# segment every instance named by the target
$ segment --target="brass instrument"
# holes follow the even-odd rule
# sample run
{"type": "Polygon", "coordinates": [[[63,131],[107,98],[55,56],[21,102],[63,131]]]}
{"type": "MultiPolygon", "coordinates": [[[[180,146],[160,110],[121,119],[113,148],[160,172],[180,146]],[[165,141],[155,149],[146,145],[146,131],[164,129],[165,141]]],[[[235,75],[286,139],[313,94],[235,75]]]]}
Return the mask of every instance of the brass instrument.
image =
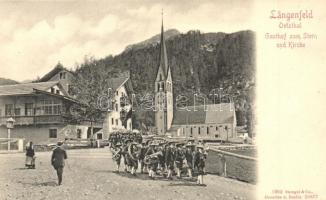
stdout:
{"type": "Polygon", "coordinates": [[[121,157],[121,153],[120,155],[121,149],[117,150],[119,151],[113,151],[113,154],[112,159],[116,161],[117,159],[118,161],[121,157]]]}
{"type": "Polygon", "coordinates": [[[162,156],[163,155],[162,151],[159,151],[150,155],[145,156],[144,161],[144,163],[148,165],[149,164],[155,164],[159,162],[158,156],[162,156]]]}

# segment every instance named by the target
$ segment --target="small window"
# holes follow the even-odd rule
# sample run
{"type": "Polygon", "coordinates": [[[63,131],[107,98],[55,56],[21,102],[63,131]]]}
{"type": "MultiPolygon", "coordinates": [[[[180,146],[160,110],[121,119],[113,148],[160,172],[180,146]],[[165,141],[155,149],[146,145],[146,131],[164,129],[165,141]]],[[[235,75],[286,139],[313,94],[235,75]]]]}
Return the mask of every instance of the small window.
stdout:
{"type": "Polygon", "coordinates": [[[15,116],[20,116],[21,115],[21,111],[20,113],[21,109],[19,108],[15,108],[15,116]]]}
{"type": "Polygon", "coordinates": [[[14,112],[13,104],[6,104],[5,107],[5,115],[7,116],[11,116],[15,113],[14,112]]]}
{"type": "Polygon", "coordinates": [[[207,135],[209,135],[209,127],[207,127],[207,135]]]}
{"type": "Polygon", "coordinates": [[[201,133],[201,128],[199,126],[198,131],[199,136],[201,133]]]}
{"type": "Polygon", "coordinates": [[[116,125],[118,126],[118,119],[114,120],[116,121],[116,125]]]}
{"type": "Polygon", "coordinates": [[[193,128],[191,126],[190,130],[190,134],[192,137],[193,133],[193,128]]]}
{"type": "Polygon", "coordinates": [[[218,131],[218,127],[216,125],[216,131],[218,131]]]}
{"type": "Polygon", "coordinates": [[[215,134],[215,138],[218,138],[219,136],[219,134],[215,134]]]}
{"type": "Polygon", "coordinates": [[[51,93],[55,93],[55,90],[52,86],[51,89],[51,93]]]}
{"type": "Polygon", "coordinates": [[[60,75],[60,79],[66,79],[66,72],[61,72],[60,75]]]}
{"type": "Polygon", "coordinates": [[[160,80],[159,78],[160,82],[162,79],[162,75],[160,73],[160,80]]]}
{"type": "Polygon", "coordinates": [[[119,93],[118,92],[117,90],[116,93],[117,97],[119,93]]]}
{"type": "Polygon", "coordinates": [[[82,133],[81,129],[77,129],[77,138],[80,139],[81,139],[81,131],[82,133]]]}
{"type": "Polygon", "coordinates": [[[60,90],[56,90],[56,94],[60,94],[60,90]]]}
{"type": "Polygon", "coordinates": [[[49,129],[49,138],[57,138],[57,129],[49,129]]]}
{"type": "Polygon", "coordinates": [[[102,139],[103,137],[101,133],[97,134],[97,139],[102,139]]]}
{"type": "Polygon", "coordinates": [[[32,116],[33,114],[33,103],[25,103],[25,115],[28,116],[32,116]]]}
{"type": "Polygon", "coordinates": [[[115,119],[111,118],[111,124],[114,125],[114,120],[115,119]]]}

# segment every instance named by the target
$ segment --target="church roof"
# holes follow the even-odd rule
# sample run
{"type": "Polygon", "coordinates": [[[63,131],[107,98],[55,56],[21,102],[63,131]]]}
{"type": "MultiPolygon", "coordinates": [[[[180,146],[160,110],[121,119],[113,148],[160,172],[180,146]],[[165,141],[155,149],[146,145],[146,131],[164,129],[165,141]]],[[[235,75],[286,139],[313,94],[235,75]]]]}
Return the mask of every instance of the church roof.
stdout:
{"type": "Polygon", "coordinates": [[[188,107],[188,109],[186,110],[178,110],[174,111],[173,124],[173,125],[202,124],[214,124],[233,123],[235,119],[235,116],[234,107],[233,103],[220,103],[222,104],[217,104],[201,105],[188,107]]]}
{"type": "Polygon", "coordinates": [[[169,68],[168,63],[167,54],[165,42],[164,28],[163,25],[163,18],[162,20],[161,33],[160,42],[160,46],[159,69],[161,68],[163,71],[165,78],[169,77],[168,76],[168,72],[169,68]]]}

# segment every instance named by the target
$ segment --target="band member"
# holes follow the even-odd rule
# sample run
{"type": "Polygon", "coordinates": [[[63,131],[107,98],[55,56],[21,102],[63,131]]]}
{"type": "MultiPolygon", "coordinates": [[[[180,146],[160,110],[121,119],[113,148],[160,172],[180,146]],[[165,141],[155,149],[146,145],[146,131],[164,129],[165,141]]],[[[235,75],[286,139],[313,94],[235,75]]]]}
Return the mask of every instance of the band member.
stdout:
{"type": "Polygon", "coordinates": [[[145,167],[144,160],[147,149],[147,147],[146,143],[142,142],[144,143],[141,143],[140,155],[139,156],[138,161],[140,165],[140,173],[143,173],[144,171],[144,165],[145,167]]]}
{"type": "Polygon", "coordinates": [[[129,172],[131,170],[128,167],[129,162],[128,159],[128,149],[130,141],[129,139],[126,139],[123,144],[122,147],[122,155],[124,162],[124,170],[125,172],[129,172]]]}
{"type": "Polygon", "coordinates": [[[185,158],[187,163],[187,169],[188,175],[191,179],[192,178],[193,164],[193,159],[194,143],[193,145],[190,141],[186,146],[185,158]]]}
{"type": "Polygon", "coordinates": [[[177,178],[181,178],[181,173],[184,157],[184,153],[182,147],[183,144],[181,143],[179,143],[176,145],[177,149],[175,155],[175,161],[177,174],[177,178]]]}
{"type": "Polygon", "coordinates": [[[175,151],[174,143],[172,142],[170,142],[165,153],[165,161],[166,167],[168,171],[167,176],[168,179],[172,179],[172,172],[174,168],[175,151]]]}
{"type": "Polygon", "coordinates": [[[161,175],[165,176],[166,174],[165,175],[166,170],[165,157],[166,148],[164,147],[166,146],[164,142],[161,142],[158,147],[159,151],[163,153],[158,156],[159,160],[159,168],[161,172],[161,175]]]}
{"type": "Polygon", "coordinates": [[[115,146],[113,150],[112,151],[113,155],[112,158],[116,163],[116,171],[119,172],[120,165],[122,156],[122,151],[121,144],[122,143],[118,142],[113,146],[115,146]]]}
{"type": "Polygon", "coordinates": [[[203,178],[204,174],[205,174],[204,170],[205,166],[206,154],[204,152],[204,147],[203,145],[199,145],[197,146],[198,152],[195,157],[195,161],[197,164],[198,169],[198,173],[197,184],[200,185],[204,185],[203,178]]]}
{"type": "Polygon", "coordinates": [[[30,170],[30,168],[35,169],[35,153],[33,143],[32,141],[31,141],[27,143],[26,148],[26,157],[25,166],[29,168],[30,170]]]}
{"type": "MultiPolygon", "coordinates": [[[[155,175],[156,167],[157,167],[157,163],[153,162],[152,162],[148,164],[148,170],[149,174],[148,174],[150,178],[154,179],[155,175]]],[[[155,148],[156,144],[155,143],[151,143],[149,146],[149,147],[145,155],[145,160],[146,158],[146,157],[150,157],[153,156],[154,152],[155,154],[155,148]]]]}
{"type": "Polygon", "coordinates": [[[58,180],[58,185],[61,185],[62,181],[63,169],[65,165],[65,159],[67,159],[67,155],[65,150],[62,148],[63,142],[58,142],[56,147],[53,151],[51,159],[51,163],[57,172],[58,180]]]}
{"type": "Polygon", "coordinates": [[[128,159],[129,165],[131,169],[131,174],[133,175],[137,175],[135,174],[138,168],[138,159],[140,152],[141,148],[137,146],[138,144],[138,143],[134,141],[135,142],[130,143],[129,147],[128,148],[128,159]]]}

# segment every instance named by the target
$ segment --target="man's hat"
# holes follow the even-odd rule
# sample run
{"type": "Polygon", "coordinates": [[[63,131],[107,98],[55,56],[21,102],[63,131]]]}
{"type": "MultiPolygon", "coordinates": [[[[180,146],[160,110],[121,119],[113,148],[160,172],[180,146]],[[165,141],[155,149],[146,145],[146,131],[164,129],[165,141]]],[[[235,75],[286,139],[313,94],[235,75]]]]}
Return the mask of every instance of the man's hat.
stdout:
{"type": "Polygon", "coordinates": [[[190,147],[195,146],[195,144],[189,141],[186,145],[186,147],[190,147]]]}
{"type": "Polygon", "coordinates": [[[63,142],[62,141],[58,141],[57,144],[59,146],[63,145],[63,142]]]}
{"type": "Polygon", "coordinates": [[[120,146],[123,145],[119,142],[118,142],[114,145],[116,146],[120,146]]]}
{"type": "Polygon", "coordinates": [[[176,147],[181,147],[185,144],[183,143],[178,143],[177,142],[176,147]]]}

